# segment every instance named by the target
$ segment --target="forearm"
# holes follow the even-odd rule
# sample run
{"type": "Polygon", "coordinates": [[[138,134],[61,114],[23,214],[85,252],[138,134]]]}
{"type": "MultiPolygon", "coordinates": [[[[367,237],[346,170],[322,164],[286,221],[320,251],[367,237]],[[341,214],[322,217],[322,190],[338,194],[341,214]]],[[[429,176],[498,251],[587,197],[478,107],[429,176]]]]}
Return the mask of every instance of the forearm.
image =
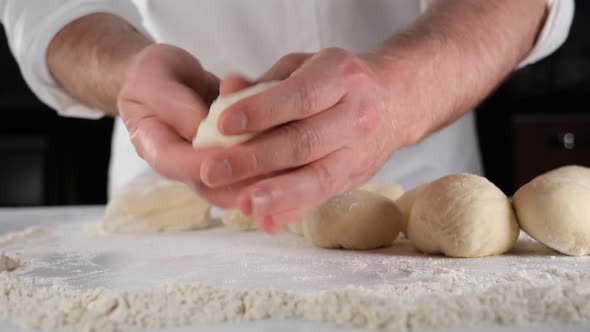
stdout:
{"type": "Polygon", "coordinates": [[[546,0],[450,1],[440,0],[434,2],[423,16],[405,33],[395,37],[386,43],[384,47],[374,54],[383,67],[383,80],[393,89],[403,89],[412,105],[392,105],[392,110],[401,106],[411,110],[406,116],[409,135],[404,144],[412,144],[434,131],[450,123],[475,107],[528,55],[534,45],[546,13],[546,0]]]}
{"type": "Polygon", "coordinates": [[[123,19],[117,16],[110,14],[97,13],[83,17],[69,24],[54,37],[47,50],[47,63],[50,73],[66,92],[86,105],[103,110],[106,114],[117,115],[117,99],[125,74],[128,63],[136,53],[151,43],[149,39],[137,31],[123,19]]]}

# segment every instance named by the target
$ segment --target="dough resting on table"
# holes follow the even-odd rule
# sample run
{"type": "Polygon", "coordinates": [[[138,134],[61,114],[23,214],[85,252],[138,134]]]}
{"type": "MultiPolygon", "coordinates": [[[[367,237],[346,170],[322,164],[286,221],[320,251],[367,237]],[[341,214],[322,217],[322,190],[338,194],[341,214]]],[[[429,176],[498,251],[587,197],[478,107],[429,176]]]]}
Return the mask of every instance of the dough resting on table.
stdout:
{"type": "Polygon", "coordinates": [[[513,196],[513,202],[520,225],[531,237],[551,248],[567,255],[579,256],[590,254],[590,168],[578,166],[565,166],[539,176],[520,188],[513,196]]]}
{"type": "Polygon", "coordinates": [[[436,254],[441,253],[453,257],[478,257],[502,254],[512,248],[517,239],[519,232],[519,228],[515,215],[508,199],[503,192],[485,178],[470,174],[456,174],[443,177],[427,185],[417,197],[411,210],[410,219],[407,229],[407,234],[410,240],[417,249],[425,253],[436,254]]]}
{"type": "Polygon", "coordinates": [[[358,188],[359,190],[363,190],[380,194],[393,201],[395,201],[404,194],[404,190],[401,186],[397,184],[384,182],[380,181],[371,180],[358,188]]]}
{"type": "Polygon", "coordinates": [[[238,209],[223,209],[221,219],[224,225],[230,228],[243,231],[259,229],[258,221],[245,215],[238,209]]]}
{"type": "Polygon", "coordinates": [[[428,184],[423,184],[416,187],[411,190],[404,193],[395,201],[401,213],[402,217],[402,230],[403,234],[407,236],[407,227],[409,220],[411,211],[415,201],[422,191],[428,184]]]}
{"type": "Polygon", "coordinates": [[[323,248],[366,249],[373,249],[391,245],[398,235],[401,228],[401,214],[393,201],[379,194],[362,190],[354,190],[335,197],[304,217],[302,224],[303,236],[314,245],[323,248]]]}
{"type": "Polygon", "coordinates": [[[206,228],[211,224],[210,211],[210,205],[204,200],[182,183],[171,181],[154,176],[143,176],[135,179],[126,184],[114,194],[107,205],[103,222],[103,229],[108,232],[117,233],[130,233],[168,231],[174,231],[206,228]]]}

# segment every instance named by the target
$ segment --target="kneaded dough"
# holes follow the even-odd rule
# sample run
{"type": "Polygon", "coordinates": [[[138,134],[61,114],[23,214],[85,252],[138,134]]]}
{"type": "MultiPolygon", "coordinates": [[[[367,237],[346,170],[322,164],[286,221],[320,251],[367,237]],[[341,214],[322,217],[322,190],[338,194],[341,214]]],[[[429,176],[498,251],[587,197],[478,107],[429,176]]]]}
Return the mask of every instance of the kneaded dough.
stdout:
{"type": "Polygon", "coordinates": [[[243,231],[254,230],[258,229],[259,225],[258,221],[245,215],[238,209],[223,209],[221,219],[224,225],[230,228],[243,231]]]}
{"type": "Polygon", "coordinates": [[[380,181],[371,180],[364,184],[357,189],[373,192],[380,194],[393,201],[395,201],[404,194],[404,190],[401,186],[397,184],[384,182],[380,181]]]}
{"type": "Polygon", "coordinates": [[[171,181],[154,176],[143,176],[134,179],[120,188],[112,197],[107,205],[102,225],[105,231],[113,233],[134,233],[145,232],[174,231],[206,228],[211,224],[210,211],[210,205],[204,200],[182,183],[171,181]]]}
{"type": "Polygon", "coordinates": [[[192,144],[196,147],[223,146],[228,147],[242,143],[252,138],[255,134],[247,134],[227,136],[220,133],[218,129],[218,120],[223,111],[232,105],[243,99],[260,93],[268,89],[278,82],[270,81],[268,82],[262,82],[255,85],[231,94],[222,96],[216,99],[211,105],[208,116],[202,121],[198,128],[197,133],[194,138],[192,144]]]}
{"type": "Polygon", "coordinates": [[[395,201],[401,213],[402,217],[402,233],[407,237],[407,226],[409,221],[410,215],[411,210],[416,199],[427,185],[428,184],[423,184],[416,187],[411,190],[404,193],[395,201]]]}
{"type": "Polygon", "coordinates": [[[530,236],[547,246],[567,255],[580,256],[590,254],[590,168],[578,166],[565,166],[539,176],[520,188],[513,196],[513,203],[520,225],[530,236]]]}
{"type": "Polygon", "coordinates": [[[304,217],[302,224],[303,233],[305,238],[314,245],[322,248],[371,249],[390,246],[397,237],[401,228],[401,214],[393,201],[379,194],[362,190],[354,190],[333,198],[304,217]]]}
{"type": "Polygon", "coordinates": [[[517,239],[519,232],[519,227],[510,202],[503,192],[485,178],[470,174],[456,174],[443,177],[427,185],[417,197],[412,208],[408,225],[407,232],[409,239],[416,248],[424,253],[435,254],[441,253],[453,257],[479,257],[502,254],[511,249],[517,239]]]}

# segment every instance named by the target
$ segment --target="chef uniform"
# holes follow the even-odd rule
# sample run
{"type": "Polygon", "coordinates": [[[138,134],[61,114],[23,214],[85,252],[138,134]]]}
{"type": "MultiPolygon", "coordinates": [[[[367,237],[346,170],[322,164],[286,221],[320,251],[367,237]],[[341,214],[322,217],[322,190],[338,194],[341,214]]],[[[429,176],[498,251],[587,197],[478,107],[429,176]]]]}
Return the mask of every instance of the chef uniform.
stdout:
{"type": "MultiPolygon", "coordinates": [[[[292,52],[315,52],[328,47],[339,47],[355,53],[367,52],[378,48],[381,42],[404,29],[416,19],[427,6],[427,1],[409,0],[258,0],[254,1],[234,0],[177,0],[173,1],[141,0],[130,1],[112,0],[0,0],[0,18],[5,26],[11,49],[17,60],[26,82],[40,99],[64,116],[95,118],[103,116],[99,110],[92,110],[68,96],[49,74],[45,55],[49,43],[59,30],[72,21],[90,13],[103,12],[116,14],[158,42],[173,44],[189,51],[200,61],[205,69],[221,77],[230,72],[239,72],[253,79],[264,72],[283,55],[292,52]]],[[[481,173],[482,169],[476,132],[474,115],[471,111],[447,127],[434,133],[419,143],[399,150],[387,162],[376,176],[382,179],[402,184],[406,189],[451,173],[464,172],[481,173]]],[[[555,51],[566,40],[573,17],[574,0],[548,0],[548,15],[535,46],[521,66],[537,61],[555,51]]],[[[111,192],[140,173],[152,172],[148,164],[137,156],[122,122],[118,117],[115,124],[112,151],[109,186],[111,192]]]]}

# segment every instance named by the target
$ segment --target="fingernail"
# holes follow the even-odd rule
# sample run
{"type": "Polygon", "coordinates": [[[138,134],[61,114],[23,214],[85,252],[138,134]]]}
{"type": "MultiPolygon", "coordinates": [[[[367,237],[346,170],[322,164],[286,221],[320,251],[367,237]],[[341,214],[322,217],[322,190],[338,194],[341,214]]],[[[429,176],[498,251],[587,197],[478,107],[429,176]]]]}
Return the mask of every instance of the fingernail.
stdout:
{"type": "Polygon", "coordinates": [[[269,209],[271,201],[271,195],[267,192],[261,189],[256,189],[251,195],[251,199],[252,209],[253,215],[259,216],[264,215],[267,210],[269,209]]]}
{"type": "Polygon", "coordinates": [[[213,185],[223,181],[231,177],[233,172],[230,162],[226,159],[223,160],[219,160],[212,163],[208,170],[207,178],[211,185],[213,185]]]}
{"type": "Polygon", "coordinates": [[[242,112],[237,113],[229,114],[224,123],[225,127],[225,134],[240,134],[246,130],[248,122],[247,116],[242,112]]]}

